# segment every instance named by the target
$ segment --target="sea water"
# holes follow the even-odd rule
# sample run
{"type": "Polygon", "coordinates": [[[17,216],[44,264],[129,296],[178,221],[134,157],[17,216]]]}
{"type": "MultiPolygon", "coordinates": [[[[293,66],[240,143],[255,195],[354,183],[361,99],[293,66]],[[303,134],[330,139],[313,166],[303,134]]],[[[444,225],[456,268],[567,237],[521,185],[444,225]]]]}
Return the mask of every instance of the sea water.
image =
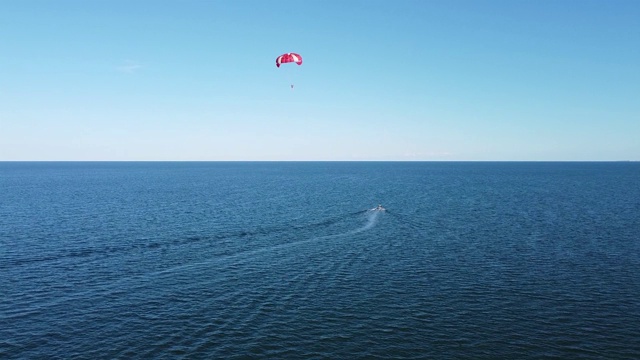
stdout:
{"type": "Polygon", "coordinates": [[[529,358],[640,359],[640,162],[593,163],[377,162],[0,162],[0,359],[147,359],[235,359],[260,358],[349,359],[525,359],[529,358]],[[372,211],[380,203],[387,211],[372,211]]]}

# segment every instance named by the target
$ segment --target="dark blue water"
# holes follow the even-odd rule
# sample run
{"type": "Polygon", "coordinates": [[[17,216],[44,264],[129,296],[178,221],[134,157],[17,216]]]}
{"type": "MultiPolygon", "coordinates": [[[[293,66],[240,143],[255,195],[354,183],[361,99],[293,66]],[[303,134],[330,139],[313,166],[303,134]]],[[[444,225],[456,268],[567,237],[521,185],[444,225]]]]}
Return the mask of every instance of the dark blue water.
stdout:
{"type": "Polygon", "coordinates": [[[121,163],[4,163],[0,163],[0,359],[183,358],[187,359],[294,358],[317,359],[523,359],[546,358],[601,359],[640,359],[640,163],[121,163]],[[370,211],[379,203],[387,208],[386,212],[370,211]]]}

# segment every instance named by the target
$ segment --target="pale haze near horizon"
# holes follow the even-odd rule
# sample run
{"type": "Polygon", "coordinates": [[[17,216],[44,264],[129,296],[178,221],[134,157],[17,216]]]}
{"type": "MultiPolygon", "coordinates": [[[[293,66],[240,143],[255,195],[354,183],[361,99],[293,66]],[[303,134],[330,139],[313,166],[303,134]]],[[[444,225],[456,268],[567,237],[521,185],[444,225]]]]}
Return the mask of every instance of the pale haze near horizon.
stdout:
{"type": "Polygon", "coordinates": [[[277,160],[502,161],[597,161],[640,160],[640,1],[368,1],[317,0],[282,2],[254,1],[57,1],[7,0],[0,5],[0,161],[61,160],[212,160],[277,160]],[[304,64],[275,66],[275,57],[288,51],[302,54],[304,64]]]}

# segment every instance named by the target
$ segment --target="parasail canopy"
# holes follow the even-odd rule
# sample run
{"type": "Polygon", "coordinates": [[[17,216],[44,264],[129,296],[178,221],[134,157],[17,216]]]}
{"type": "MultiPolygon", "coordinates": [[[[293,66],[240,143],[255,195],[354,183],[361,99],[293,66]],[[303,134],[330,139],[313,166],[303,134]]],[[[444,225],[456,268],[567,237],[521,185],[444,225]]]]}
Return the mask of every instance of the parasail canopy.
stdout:
{"type": "Polygon", "coordinates": [[[288,63],[295,63],[299,65],[303,64],[302,63],[302,58],[299,54],[295,53],[287,53],[281,55],[276,58],[276,66],[279,68],[281,64],[288,63]]]}

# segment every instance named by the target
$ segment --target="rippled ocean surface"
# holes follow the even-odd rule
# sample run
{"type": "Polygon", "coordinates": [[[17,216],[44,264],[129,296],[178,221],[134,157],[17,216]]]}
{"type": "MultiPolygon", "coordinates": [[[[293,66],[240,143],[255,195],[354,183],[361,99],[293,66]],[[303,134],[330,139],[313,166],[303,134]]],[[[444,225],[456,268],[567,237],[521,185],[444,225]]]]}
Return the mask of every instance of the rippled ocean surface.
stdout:
{"type": "Polygon", "coordinates": [[[0,164],[0,359],[246,359],[250,358],[331,359],[639,359],[640,351],[640,162],[586,163],[270,162],[5,162],[0,164]],[[388,211],[371,211],[381,203],[388,211]]]}

